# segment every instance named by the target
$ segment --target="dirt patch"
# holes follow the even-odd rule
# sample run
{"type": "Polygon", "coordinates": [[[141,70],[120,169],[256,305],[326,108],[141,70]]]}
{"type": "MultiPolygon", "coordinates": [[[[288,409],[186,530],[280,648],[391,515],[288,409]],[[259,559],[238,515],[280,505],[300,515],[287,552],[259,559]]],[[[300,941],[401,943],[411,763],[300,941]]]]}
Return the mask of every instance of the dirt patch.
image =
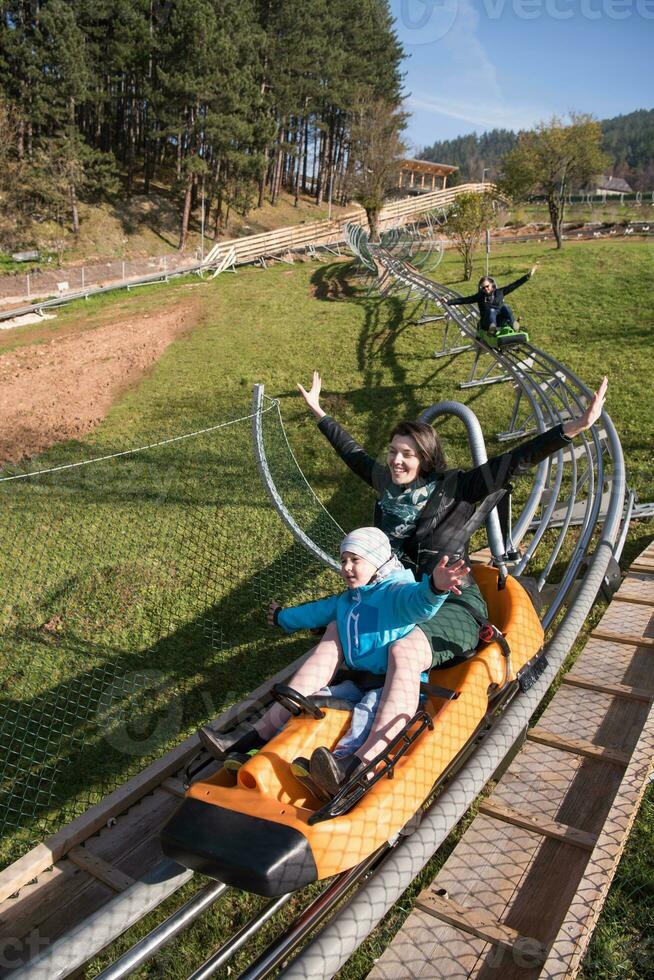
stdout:
{"type": "Polygon", "coordinates": [[[161,312],[134,315],[119,321],[55,338],[45,343],[23,347],[0,356],[0,463],[15,462],[34,455],[61,441],[82,437],[91,431],[104,419],[117,396],[138,381],[157,360],[171,342],[191,329],[197,320],[197,304],[186,301],[183,305],[161,312]]]}

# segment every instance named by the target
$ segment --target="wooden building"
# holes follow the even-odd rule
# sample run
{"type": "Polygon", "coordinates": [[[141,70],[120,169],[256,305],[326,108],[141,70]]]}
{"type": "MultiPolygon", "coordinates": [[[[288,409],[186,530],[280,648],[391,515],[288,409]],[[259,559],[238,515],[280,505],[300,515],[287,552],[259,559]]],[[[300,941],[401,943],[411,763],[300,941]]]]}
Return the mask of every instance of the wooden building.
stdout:
{"type": "Polygon", "coordinates": [[[448,176],[456,171],[457,167],[421,160],[408,159],[401,162],[398,181],[398,187],[405,191],[412,191],[416,193],[445,189],[448,176]]]}

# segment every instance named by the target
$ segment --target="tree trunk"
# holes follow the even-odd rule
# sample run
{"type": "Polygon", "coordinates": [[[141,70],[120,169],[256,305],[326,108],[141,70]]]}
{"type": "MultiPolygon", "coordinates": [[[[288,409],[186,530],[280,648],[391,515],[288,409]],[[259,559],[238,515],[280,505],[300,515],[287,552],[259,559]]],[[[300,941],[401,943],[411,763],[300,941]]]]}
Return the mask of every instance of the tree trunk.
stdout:
{"type": "Polygon", "coordinates": [[[275,152],[274,165],[272,170],[271,185],[271,204],[274,206],[276,202],[280,169],[281,169],[281,151],[279,147],[277,147],[275,152]]]}
{"type": "Polygon", "coordinates": [[[379,208],[366,208],[366,212],[369,228],[369,241],[375,241],[377,238],[377,227],[379,212],[379,208]]]}
{"type": "Polygon", "coordinates": [[[223,224],[223,194],[222,189],[219,189],[217,195],[217,199],[215,211],[214,230],[214,239],[215,241],[218,237],[223,224]]]}
{"type": "Polygon", "coordinates": [[[69,193],[71,213],[73,233],[78,236],[80,231],[80,227],[75,185],[72,182],[69,186],[69,193]]]}
{"type": "Polygon", "coordinates": [[[553,196],[548,196],[548,206],[552,228],[556,242],[556,249],[562,249],[562,208],[553,196]]]}
{"type": "Polygon", "coordinates": [[[187,180],[184,204],[180,234],[180,238],[178,248],[180,252],[183,252],[186,246],[191,208],[192,193],[194,178],[193,174],[189,174],[187,180]]]}
{"type": "Polygon", "coordinates": [[[146,196],[150,194],[150,162],[151,158],[150,154],[151,148],[151,140],[146,139],[145,144],[143,169],[144,185],[143,189],[146,196]]]}
{"type": "Polygon", "coordinates": [[[259,194],[257,207],[259,208],[263,207],[265,200],[265,188],[269,164],[269,146],[265,145],[263,153],[265,164],[262,175],[259,181],[259,194]]]}
{"type": "Polygon", "coordinates": [[[304,155],[302,163],[302,190],[305,194],[307,190],[308,151],[309,135],[309,121],[307,116],[304,122],[304,127],[303,131],[304,137],[304,155]]]}
{"type": "Polygon", "coordinates": [[[327,142],[326,134],[321,130],[320,137],[320,145],[318,169],[316,195],[316,204],[319,205],[322,203],[324,194],[325,174],[324,172],[327,142]]]}
{"type": "Polygon", "coordinates": [[[316,166],[318,151],[318,131],[317,126],[314,130],[312,166],[311,193],[315,195],[316,189],[316,166]]]}
{"type": "Polygon", "coordinates": [[[301,173],[302,164],[304,149],[304,143],[305,129],[304,120],[300,120],[299,123],[298,147],[297,160],[297,167],[295,175],[294,198],[294,206],[298,207],[299,202],[301,173]]]}
{"type": "Polygon", "coordinates": [[[177,180],[181,179],[182,171],[182,133],[178,131],[177,138],[177,153],[176,168],[177,180]]]}

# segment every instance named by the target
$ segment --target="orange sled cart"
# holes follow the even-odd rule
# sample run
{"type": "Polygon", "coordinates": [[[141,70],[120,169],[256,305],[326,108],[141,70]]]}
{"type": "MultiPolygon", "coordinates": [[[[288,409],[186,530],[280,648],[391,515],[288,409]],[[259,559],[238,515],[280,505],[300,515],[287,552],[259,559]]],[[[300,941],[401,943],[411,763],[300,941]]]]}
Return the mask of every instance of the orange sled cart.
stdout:
{"type": "Polygon", "coordinates": [[[451,772],[491,715],[521,687],[527,687],[544,667],[542,627],[528,595],[516,579],[508,578],[504,589],[498,590],[498,572],[486,566],[475,566],[472,571],[487,602],[490,622],[496,627],[495,637],[471,658],[453,666],[432,671],[426,697],[417,715],[364,775],[356,776],[330,804],[321,802],[291,774],[291,761],[299,756],[309,757],[317,746],[333,747],[350,725],[350,711],[329,707],[329,700],[307,699],[321,706],[320,719],[304,713],[290,719],[283,730],[238,770],[235,786],[232,775],[223,770],[191,785],[183,802],[161,833],[162,850],[177,862],[233,886],[267,896],[276,896],[354,867],[401,831],[447,774],[451,772]]]}

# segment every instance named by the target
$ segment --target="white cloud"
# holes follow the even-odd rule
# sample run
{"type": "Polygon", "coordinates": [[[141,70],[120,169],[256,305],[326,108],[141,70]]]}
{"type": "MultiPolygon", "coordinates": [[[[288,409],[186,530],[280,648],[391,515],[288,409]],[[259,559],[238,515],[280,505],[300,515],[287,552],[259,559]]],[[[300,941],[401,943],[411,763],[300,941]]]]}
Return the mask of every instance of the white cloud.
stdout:
{"type": "MultiPolygon", "coordinates": [[[[521,107],[515,104],[515,93],[511,92],[509,101],[504,97],[497,70],[485,48],[479,32],[480,18],[470,0],[458,0],[457,15],[450,29],[440,39],[429,80],[434,88],[428,92],[414,91],[405,102],[408,109],[418,109],[461,121],[483,129],[501,128],[522,129],[531,127],[536,121],[549,115],[550,111],[532,107],[521,107]]],[[[426,77],[422,74],[420,81],[424,84],[426,77]]]]}
{"type": "Polygon", "coordinates": [[[435,114],[457,119],[485,130],[496,128],[504,128],[516,130],[531,128],[538,120],[548,117],[552,113],[541,110],[521,109],[513,105],[507,105],[500,99],[494,102],[476,101],[470,103],[444,98],[436,98],[419,94],[405,100],[406,109],[419,109],[435,114]]]}

